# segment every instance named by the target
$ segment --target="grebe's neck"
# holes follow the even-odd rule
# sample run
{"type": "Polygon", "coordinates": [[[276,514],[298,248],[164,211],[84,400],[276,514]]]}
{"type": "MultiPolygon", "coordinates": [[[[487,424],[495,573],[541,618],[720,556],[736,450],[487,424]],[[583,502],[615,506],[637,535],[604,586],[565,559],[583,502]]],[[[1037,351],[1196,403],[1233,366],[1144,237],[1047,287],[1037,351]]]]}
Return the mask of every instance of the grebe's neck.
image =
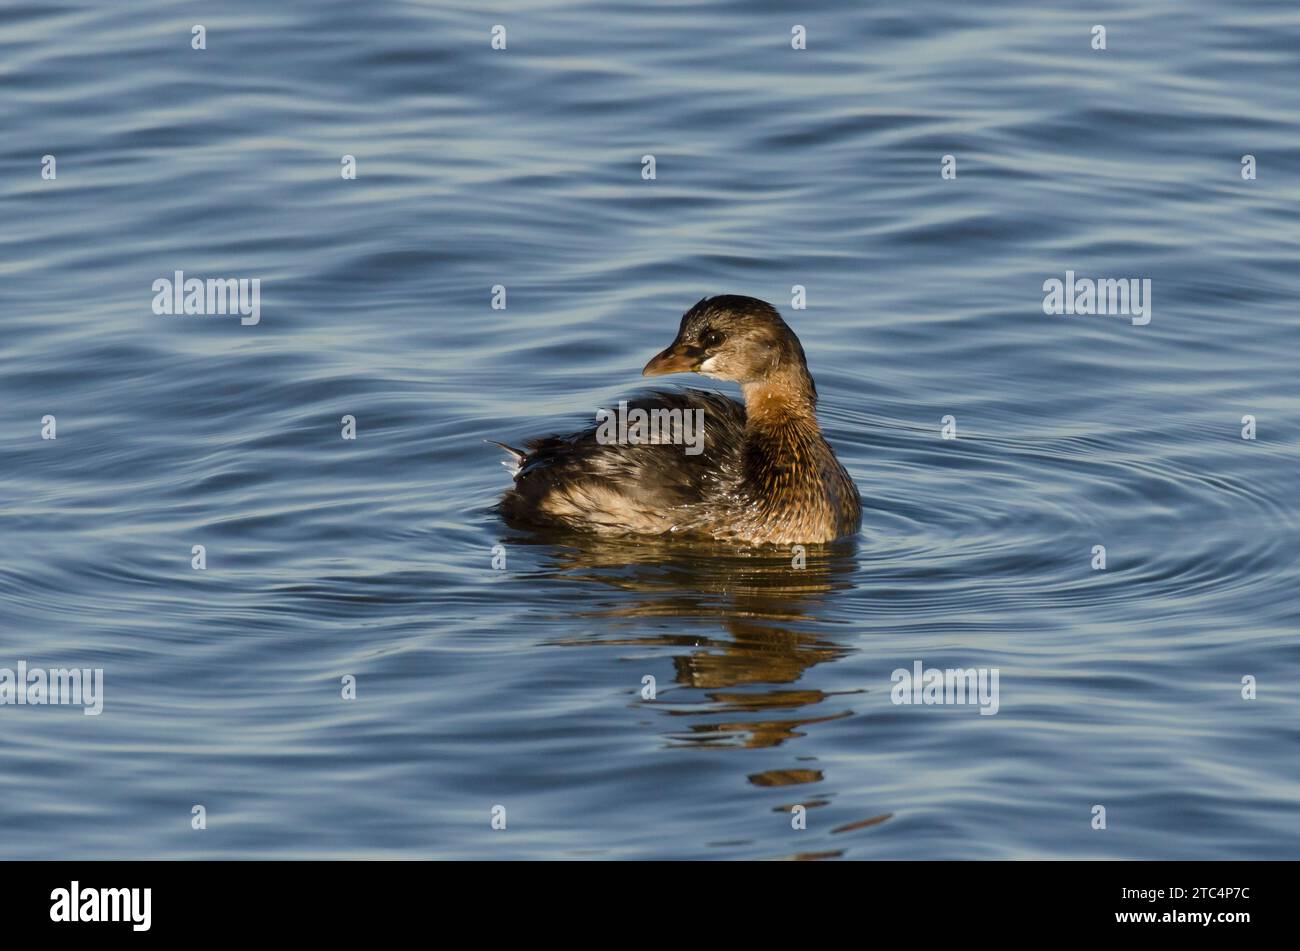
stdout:
{"type": "Polygon", "coordinates": [[[810,376],[802,366],[790,366],[779,373],[771,374],[759,380],[743,383],[741,387],[746,409],[747,428],[759,430],[801,425],[819,430],[816,417],[816,391],[810,376]]]}

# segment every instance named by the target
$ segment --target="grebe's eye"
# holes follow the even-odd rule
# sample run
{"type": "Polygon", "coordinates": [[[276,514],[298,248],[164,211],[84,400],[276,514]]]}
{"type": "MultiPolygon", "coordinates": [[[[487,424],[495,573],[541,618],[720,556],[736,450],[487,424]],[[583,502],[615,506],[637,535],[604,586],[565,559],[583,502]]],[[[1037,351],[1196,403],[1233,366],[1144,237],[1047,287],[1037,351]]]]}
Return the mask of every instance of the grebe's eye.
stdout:
{"type": "Polygon", "coordinates": [[[724,338],[723,334],[716,330],[709,330],[702,336],[701,341],[706,348],[714,348],[720,345],[724,338]]]}

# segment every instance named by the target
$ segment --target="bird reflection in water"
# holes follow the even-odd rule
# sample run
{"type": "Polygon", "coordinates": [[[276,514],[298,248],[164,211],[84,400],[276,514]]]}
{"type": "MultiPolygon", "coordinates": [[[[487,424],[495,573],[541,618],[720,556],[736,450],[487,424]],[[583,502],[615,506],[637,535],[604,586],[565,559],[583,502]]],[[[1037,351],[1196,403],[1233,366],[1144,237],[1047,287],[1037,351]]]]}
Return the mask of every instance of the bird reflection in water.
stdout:
{"type": "MultiPolygon", "coordinates": [[[[851,648],[803,629],[818,622],[820,610],[839,591],[852,587],[853,543],[807,547],[805,567],[794,568],[791,552],[778,549],[741,549],[710,543],[631,541],[566,537],[547,560],[547,575],[572,581],[593,581],[619,589],[621,597],[607,604],[584,602],[572,616],[589,620],[690,618],[692,625],[646,624],[646,631],[629,637],[600,637],[598,643],[614,646],[649,646],[685,648],[673,656],[676,685],[704,694],[696,700],[676,696],[678,689],[662,690],[647,706],[688,722],[669,732],[669,744],[771,748],[798,737],[808,725],[853,715],[851,709],[819,714],[815,708],[833,694],[797,685],[811,667],[845,656],[851,648]],[[699,621],[718,623],[716,637],[700,632],[699,621]]],[[[819,771],[798,769],[756,774],[749,780],[762,787],[818,781],[819,771]]],[[[590,647],[592,639],[552,641],[590,647]]]]}
{"type": "MultiPolygon", "coordinates": [[[[828,691],[805,685],[812,668],[850,655],[849,631],[823,633],[835,615],[834,601],[853,588],[856,541],[807,547],[803,567],[795,569],[790,549],[741,549],[714,542],[527,534],[509,540],[511,544],[548,545],[537,577],[609,587],[618,593],[610,598],[583,596],[566,616],[587,621],[588,636],[547,641],[555,645],[671,648],[674,673],[672,685],[658,684],[654,701],[643,700],[636,690],[634,704],[670,719],[664,735],[669,748],[772,749],[800,739],[812,725],[854,716],[842,698],[862,690],[828,691]],[[610,629],[636,631],[630,635],[600,633],[610,629]]],[[[782,768],[747,774],[747,782],[756,787],[806,787],[827,779],[811,756],[782,768]]],[[[772,811],[787,812],[797,803],[809,809],[828,805],[829,797],[814,796],[806,789],[772,811]]],[[[891,818],[887,813],[839,827],[835,833],[872,826],[891,818]]],[[[798,852],[787,857],[802,860],[838,857],[844,850],[798,852]]]]}

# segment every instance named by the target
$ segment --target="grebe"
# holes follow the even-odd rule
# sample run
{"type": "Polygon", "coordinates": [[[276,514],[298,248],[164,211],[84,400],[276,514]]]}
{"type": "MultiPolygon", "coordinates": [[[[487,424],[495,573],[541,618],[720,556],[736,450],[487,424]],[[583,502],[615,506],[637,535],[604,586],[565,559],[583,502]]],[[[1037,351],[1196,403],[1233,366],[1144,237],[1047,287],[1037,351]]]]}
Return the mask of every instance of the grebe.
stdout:
{"type": "Polygon", "coordinates": [[[515,458],[514,483],[497,508],[510,522],[607,534],[700,535],[754,545],[828,542],[858,532],[861,509],[858,489],[822,435],[815,413],[817,395],[801,343],[773,306],[753,297],[725,295],[702,299],[683,316],[675,341],[644,366],[645,377],[688,371],[739,383],[745,404],[702,390],[652,391],[627,402],[628,413],[641,409],[671,423],[660,441],[632,443],[607,439],[611,427],[594,426],[577,433],[529,440],[522,451],[498,443],[515,458]],[[702,410],[704,433],[702,451],[688,452],[689,431],[681,425],[702,410]]]}

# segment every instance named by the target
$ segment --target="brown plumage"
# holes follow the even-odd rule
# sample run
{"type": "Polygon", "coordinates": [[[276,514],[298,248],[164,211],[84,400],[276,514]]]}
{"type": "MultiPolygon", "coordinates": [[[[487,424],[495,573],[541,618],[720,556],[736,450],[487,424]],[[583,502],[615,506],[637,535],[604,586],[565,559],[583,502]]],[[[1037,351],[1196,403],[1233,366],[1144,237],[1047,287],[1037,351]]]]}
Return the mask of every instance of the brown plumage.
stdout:
{"type": "Polygon", "coordinates": [[[858,490],[822,435],[815,416],[817,394],[798,338],[771,305],[753,298],[725,295],[702,300],[684,315],[675,341],[646,365],[644,375],[691,371],[741,384],[744,406],[718,394],[695,390],[651,392],[628,402],[628,409],[703,411],[703,451],[692,456],[680,442],[691,433],[674,421],[664,442],[633,444],[603,441],[597,425],[569,436],[550,436],[528,442],[525,450],[510,450],[518,465],[514,484],[498,506],[504,517],[517,523],[616,534],[697,534],[754,544],[822,543],[857,532],[861,516],[858,490]]]}

